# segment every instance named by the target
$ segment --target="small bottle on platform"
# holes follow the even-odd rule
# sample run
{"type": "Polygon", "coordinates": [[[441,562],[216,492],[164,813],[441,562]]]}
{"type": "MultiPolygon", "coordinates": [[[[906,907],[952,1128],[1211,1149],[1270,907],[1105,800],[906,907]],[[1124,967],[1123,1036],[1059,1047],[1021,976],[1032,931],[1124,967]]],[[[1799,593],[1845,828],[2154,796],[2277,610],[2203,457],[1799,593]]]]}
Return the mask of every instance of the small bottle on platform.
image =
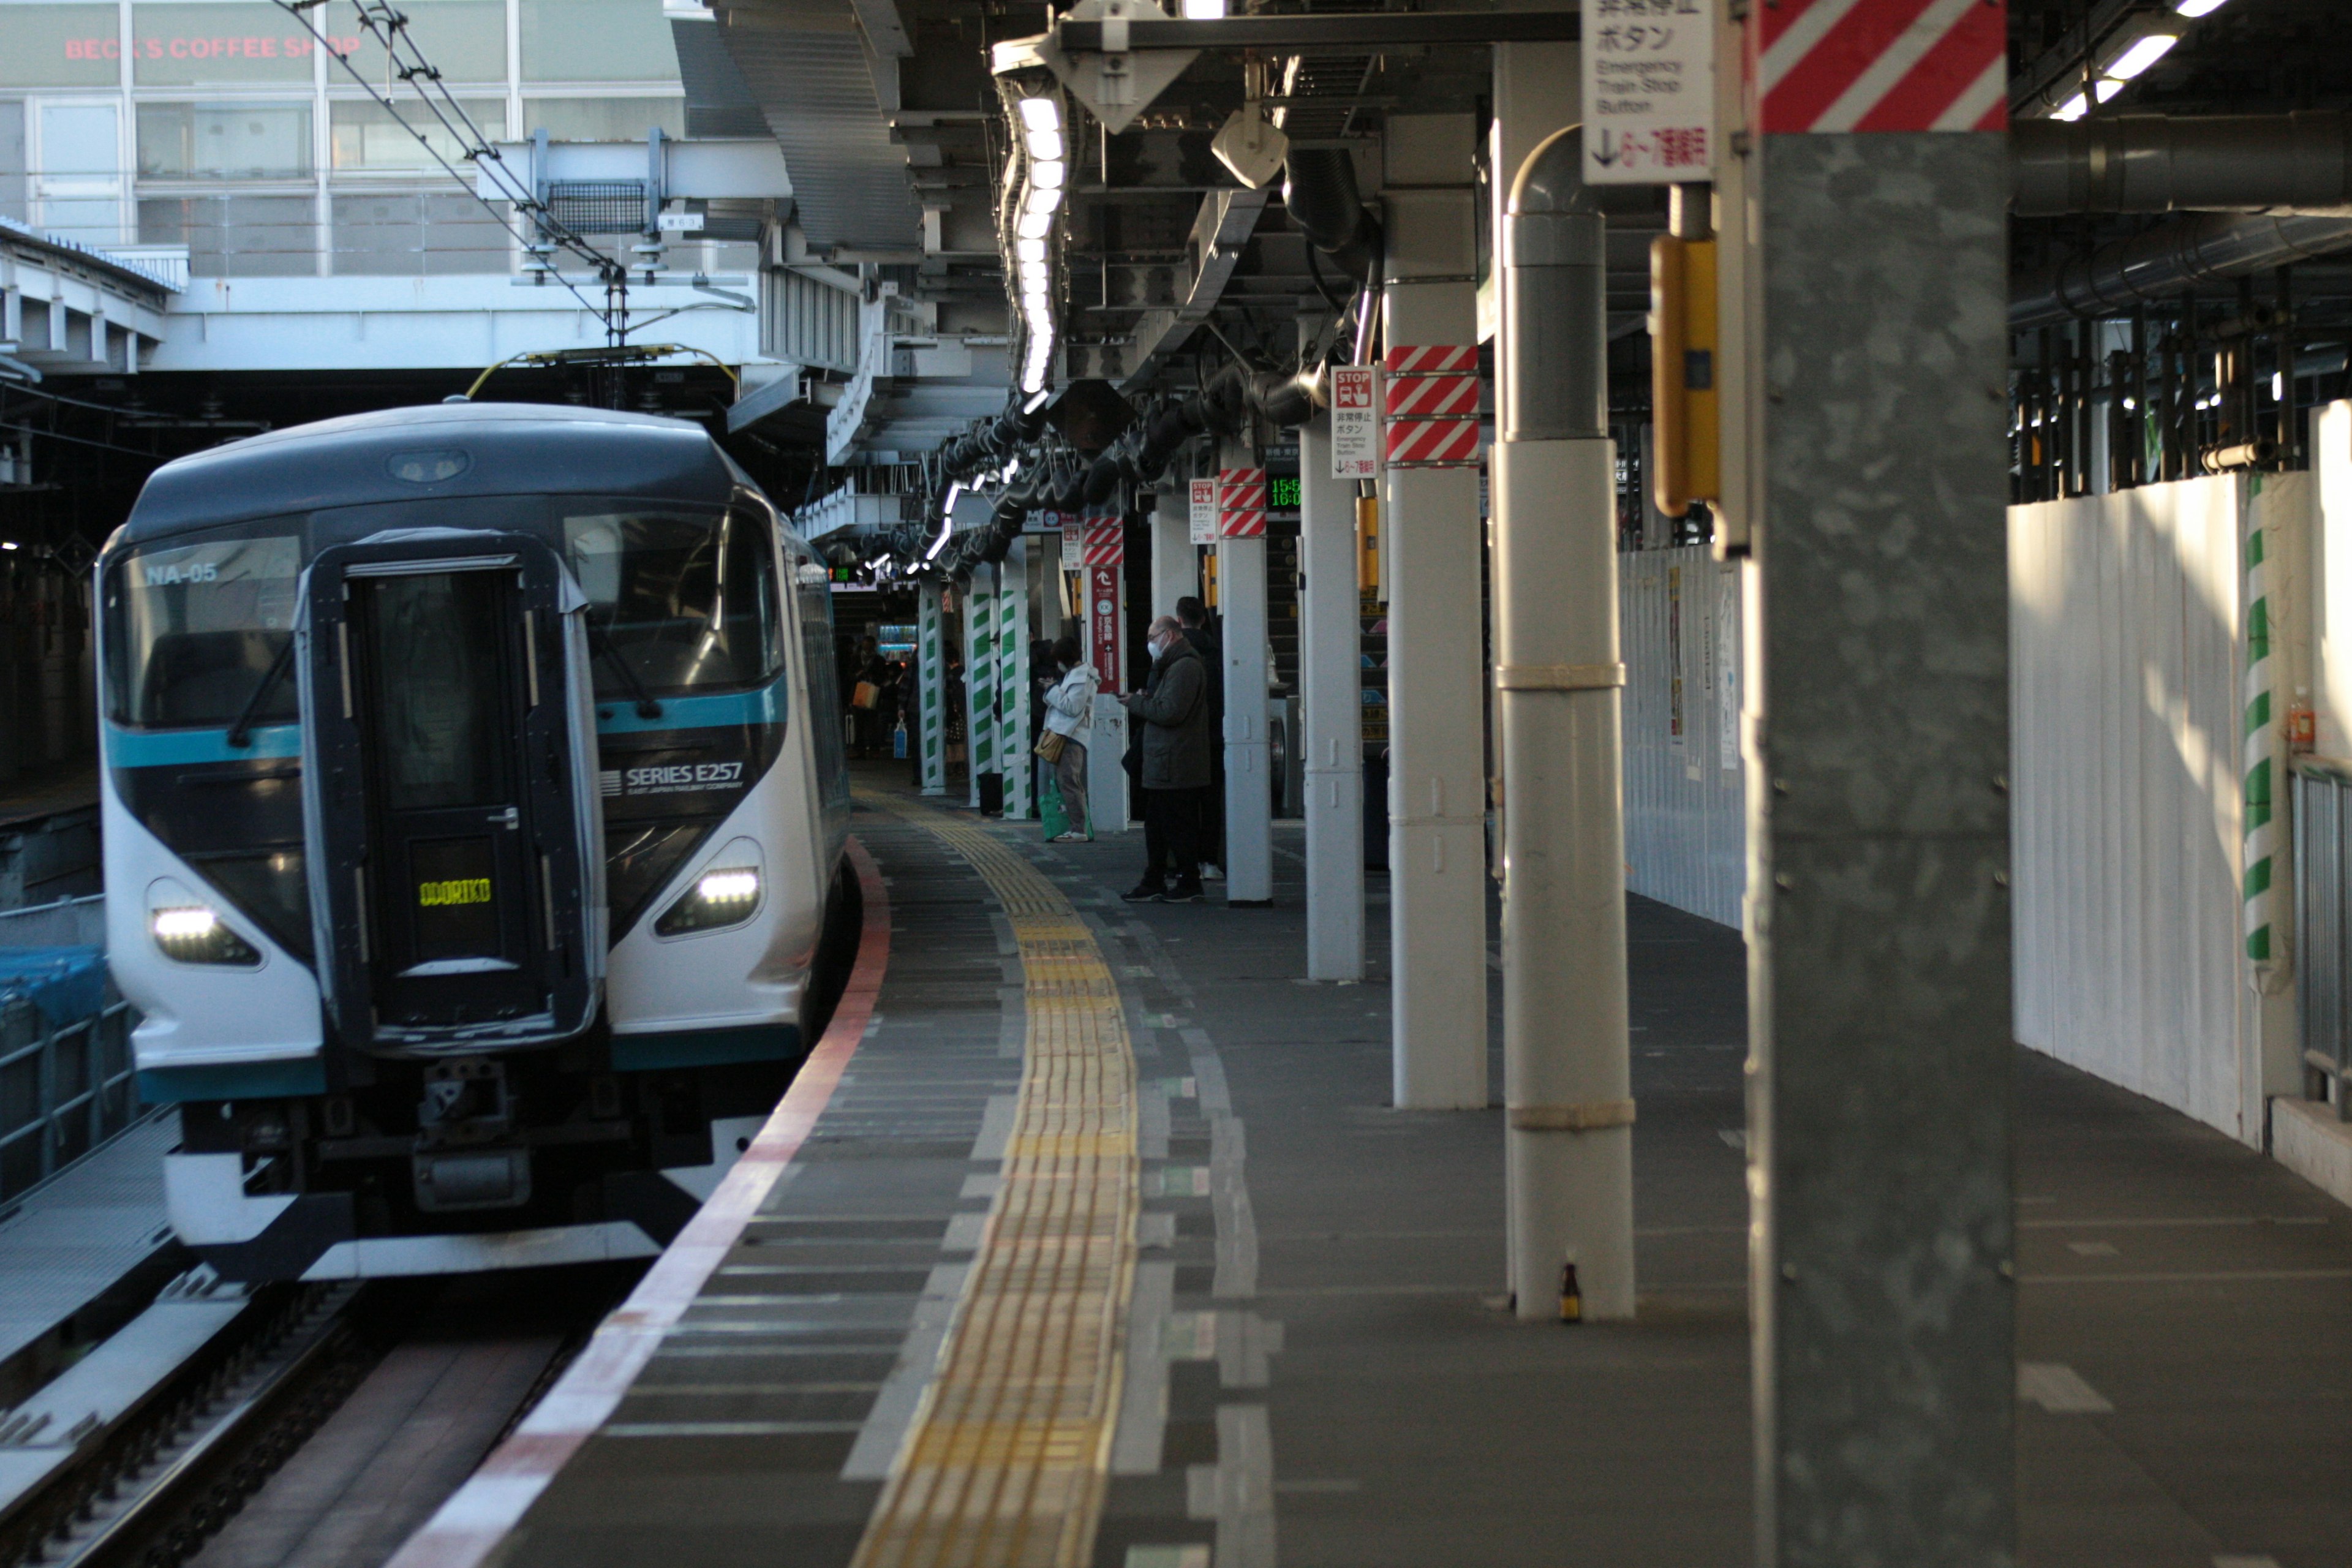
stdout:
{"type": "Polygon", "coordinates": [[[1563,1265],[1559,1292],[1559,1320],[1564,1323],[1576,1323],[1581,1321],[1581,1296],[1575,1258],[1572,1253],[1568,1256],[1563,1265]]]}

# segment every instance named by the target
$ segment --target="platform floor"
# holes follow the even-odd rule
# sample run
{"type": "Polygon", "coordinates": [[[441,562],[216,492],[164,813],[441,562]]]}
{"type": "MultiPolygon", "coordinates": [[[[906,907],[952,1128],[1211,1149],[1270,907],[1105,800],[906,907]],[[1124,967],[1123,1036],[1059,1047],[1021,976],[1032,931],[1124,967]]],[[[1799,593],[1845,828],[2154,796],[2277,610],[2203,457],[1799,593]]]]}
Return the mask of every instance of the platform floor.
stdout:
{"type": "MultiPolygon", "coordinates": [[[[1502,1312],[1500,1112],[1402,1114],[1390,1109],[1385,906],[1374,879],[1371,984],[1305,983],[1298,832],[1277,827],[1276,907],[1125,905],[1141,836],[1071,847],[895,795],[855,822],[887,883],[892,942],[877,1011],[806,1142],[603,1426],[576,1450],[495,1555],[506,1568],[1084,1563],[1120,1568],[1478,1568],[1484,1564],[1733,1565],[1751,1560],[1741,1084],[1744,971],[1737,933],[1637,899],[1631,914],[1641,1316],[1633,1325],[1520,1326],[1502,1312]]],[[[2044,1568],[2322,1568],[2352,1552],[2352,1215],[2255,1152],[2043,1058],[2021,1056],[2020,1468],[2026,1563],[2044,1568]]]]}

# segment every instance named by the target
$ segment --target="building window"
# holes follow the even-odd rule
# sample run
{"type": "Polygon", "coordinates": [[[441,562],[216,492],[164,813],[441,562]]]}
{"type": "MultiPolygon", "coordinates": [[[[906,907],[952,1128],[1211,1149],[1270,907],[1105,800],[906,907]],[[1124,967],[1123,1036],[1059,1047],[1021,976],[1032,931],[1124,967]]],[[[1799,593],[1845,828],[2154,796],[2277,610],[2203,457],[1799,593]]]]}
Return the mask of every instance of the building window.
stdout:
{"type": "Polygon", "coordinates": [[[29,217],[28,180],[30,170],[26,135],[26,105],[22,100],[0,100],[0,216],[24,223],[29,217]]]}
{"type": "Polygon", "coordinates": [[[119,11],[113,4],[0,5],[0,81],[10,87],[116,87],[120,80],[119,11]]]}
{"type": "Polygon", "coordinates": [[[594,142],[643,141],[650,129],[657,127],[672,138],[684,136],[685,101],[682,98],[530,99],[524,102],[526,137],[544,128],[553,141],[594,142]]]}
{"type": "MultiPolygon", "coordinates": [[[[336,100],[330,105],[331,169],[339,175],[439,172],[433,153],[461,173],[470,174],[463,162],[467,150],[428,106],[413,100],[395,103],[399,117],[373,100],[336,100]],[[422,145],[411,128],[426,139],[422,145]]],[[[502,100],[457,100],[463,112],[486,140],[494,142],[506,137],[506,106],[502,100]]]]}
{"type": "Polygon", "coordinates": [[[213,196],[143,197],[138,203],[141,244],[185,244],[190,249],[190,274],[200,277],[306,276],[315,274],[317,241],[314,204],[310,196],[213,196]]]}
{"type": "Polygon", "coordinates": [[[310,104],[307,102],[250,103],[148,103],[136,106],[139,173],[145,179],[287,179],[309,177],[313,171],[310,104]]]}
{"type": "Polygon", "coordinates": [[[332,199],[332,271],[339,276],[425,276],[507,273],[510,268],[510,237],[503,223],[508,208],[499,203],[496,215],[471,196],[462,195],[388,193],[337,196],[332,199]]]}
{"type": "MultiPolygon", "coordinates": [[[[449,82],[503,83],[507,75],[506,6],[502,0],[401,0],[398,9],[407,19],[407,35],[418,52],[449,82]]],[[[317,15],[321,30],[353,35],[356,47],[348,56],[359,77],[380,87],[388,79],[384,49],[354,24],[328,26],[328,14],[348,18],[352,11],[348,5],[321,7],[317,15]]],[[[330,86],[349,81],[351,74],[337,67],[329,72],[330,86]]]]}
{"type": "Polygon", "coordinates": [[[661,0],[520,0],[521,74],[526,81],[675,81],[680,79],[675,47],[661,0]]]}
{"type": "MultiPolygon", "coordinates": [[[[140,86],[229,86],[265,82],[295,85],[310,83],[315,44],[299,23],[268,0],[233,0],[220,4],[138,4],[132,10],[134,78],[140,86]]],[[[355,47],[356,40],[338,41],[337,47],[355,47]]],[[[330,25],[323,31],[348,31],[330,25]]]]}

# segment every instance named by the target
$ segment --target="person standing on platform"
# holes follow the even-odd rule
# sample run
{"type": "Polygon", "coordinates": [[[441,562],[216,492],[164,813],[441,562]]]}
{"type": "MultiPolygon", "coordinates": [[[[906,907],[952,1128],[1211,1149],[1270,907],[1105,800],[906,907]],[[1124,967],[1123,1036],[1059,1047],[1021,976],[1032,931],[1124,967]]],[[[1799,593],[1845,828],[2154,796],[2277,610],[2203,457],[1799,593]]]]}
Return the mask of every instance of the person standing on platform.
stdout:
{"type": "Polygon", "coordinates": [[[1225,695],[1223,686],[1221,641],[1210,626],[1206,606],[1199,597],[1186,596],[1177,600],[1177,616],[1183,636],[1202,659],[1206,673],[1211,741],[1211,777],[1202,809],[1201,837],[1202,875],[1204,879],[1221,879],[1225,768],[1223,743],[1225,695]]]}
{"type": "Polygon", "coordinates": [[[1091,837],[1087,794],[1092,704],[1100,682],[1096,669],[1083,659],[1076,637],[1065,637],[1053,646],[1052,659],[1065,671],[1044,697],[1044,730],[1065,739],[1054,766],[1064,809],[1071,826],[1053,841],[1085,841],[1091,837]]]}
{"type": "Polygon", "coordinates": [[[1215,744],[1210,713],[1207,668],[1173,616],[1160,616],[1150,624],[1147,642],[1153,659],[1148,689],[1121,699],[1141,727],[1141,784],[1145,799],[1147,866],[1139,884],[1122,897],[1128,901],[1192,902],[1203,896],[1199,862],[1202,820],[1212,775],[1211,758],[1215,744]]]}

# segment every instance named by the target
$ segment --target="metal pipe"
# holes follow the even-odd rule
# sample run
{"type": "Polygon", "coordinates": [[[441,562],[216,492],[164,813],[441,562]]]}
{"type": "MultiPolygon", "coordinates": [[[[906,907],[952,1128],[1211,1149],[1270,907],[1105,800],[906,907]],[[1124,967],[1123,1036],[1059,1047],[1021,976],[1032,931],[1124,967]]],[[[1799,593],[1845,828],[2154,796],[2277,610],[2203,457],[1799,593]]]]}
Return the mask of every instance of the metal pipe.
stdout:
{"type": "Polygon", "coordinates": [[[2352,217],[2352,116],[2339,111],[2302,111],[2280,115],[2209,116],[2131,115],[2069,122],[2049,120],[2019,121],[2011,127],[2012,210],[2016,216],[2172,212],[2189,210],[2352,217]]]}
{"type": "Polygon", "coordinates": [[[1503,351],[1509,363],[1500,438],[1493,452],[1495,654],[1504,783],[1504,1038],[1510,1269],[1517,1313],[1522,1320],[1554,1317],[1565,1264],[1574,1264],[1586,1317],[1631,1318],[1634,1304],[1631,1124],[1620,767],[1620,661],[1614,510],[1614,447],[1607,434],[1605,220],[1580,180],[1580,133],[1570,128],[1539,143],[1517,174],[1505,221],[1503,351]]]}
{"type": "Polygon", "coordinates": [[[2188,288],[2221,282],[2248,273],[2323,256],[2352,246],[2352,216],[2247,216],[2214,214],[2103,247],[2089,256],[2049,268],[2012,287],[2009,322],[2014,330],[2040,326],[2076,317],[2124,314],[2141,302],[2169,297],[2188,288]]]}

